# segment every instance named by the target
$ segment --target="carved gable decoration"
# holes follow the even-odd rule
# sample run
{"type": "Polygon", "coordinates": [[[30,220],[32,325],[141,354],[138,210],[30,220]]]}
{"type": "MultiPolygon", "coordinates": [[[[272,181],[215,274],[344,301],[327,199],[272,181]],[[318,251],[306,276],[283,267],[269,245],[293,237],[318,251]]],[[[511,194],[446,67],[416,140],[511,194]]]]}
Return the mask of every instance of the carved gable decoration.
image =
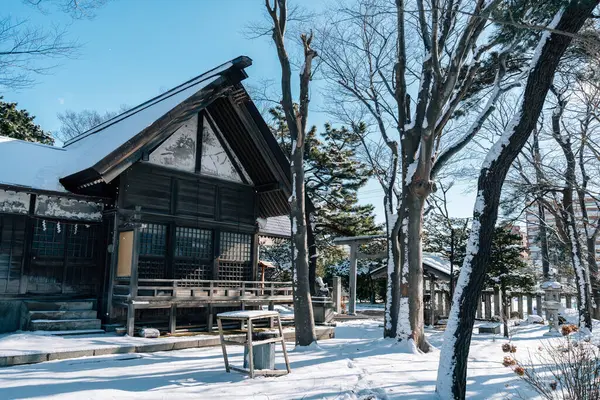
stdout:
{"type": "Polygon", "coordinates": [[[196,114],[186,122],[157,148],[150,154],[149,161],[155,164],[190,172],[194,172],[196,163],[197,138],[198,120],[198,115],[196,114]]]}
{"type": "Polygon", "coordinates": [[[237,170],[228,154],[230,152],[225,147],[228,145],[218,136],[206,118],[203,125],[201,168],[201,174],[208,175],[236,182],[243,182],[237,170]]]}

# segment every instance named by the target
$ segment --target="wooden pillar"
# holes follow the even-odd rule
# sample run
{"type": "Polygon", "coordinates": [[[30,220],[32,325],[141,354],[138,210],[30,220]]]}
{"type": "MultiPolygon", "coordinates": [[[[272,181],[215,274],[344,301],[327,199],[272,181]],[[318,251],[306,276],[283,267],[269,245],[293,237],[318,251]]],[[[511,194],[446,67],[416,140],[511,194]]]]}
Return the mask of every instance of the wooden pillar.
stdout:
{"type": "Polygon", "coordinates": [[[130,336],[134,336],[135,332],[135,312],[134,301],[137,296],[138,284],[138,268],[139,254],[140,232],[140,228],[137,224],[133,230],[132,257],[131,273],[129,289],[130,297],[128,306],[127,323],[127,334],[130,336]]]}
{"type": "Polygon", "coordinates": [[[494,295],[494,314],[495,316],[499,316],[501,315],[500,292],[499,288],[495,287],[494,290],[493,297],[494,295]]]}
{"type": "Polygon", "coordinates": [[[482,319],[482,300],[480,295],[478,298],[477,306],[476,319],[482,319]]]}
{"type": "Polygon", "coordinates": [[[444,295],[444,301],[445,307],[444,305],[445,311],[445,315],[448,316],[449,316],[451,307],[451,299],[449,295],[448,293],[448,295],[444,295]]]}
{"type": "Polygon", "coordinates": [[[485,315],[485,319],[487,320],[491,320],[492,316],[492,295],[489,293],[487,293],[483,296],[485,296],[485,311],[484,309],[485,315]]]}
{"type": "Polygon", "coordinates": [[[528,315],[532,315],[533,313],[533,300],[531,294],[528,294],[527,297],[527,313],[528,315]]]}
{"type": "Polygon", "coordinates": [[[518,308],[519,318],[524,318],[523,309],[523,294],[521,293],[520,292],[517,299],[518,301],[518,308]]]}
{"type": "Polygon", "coordinates": [[[432,273],[432,275],[430,275],[430,325],[433,326],[435,325],[435,315],[436,311],[435,302],[435,277],[432,273]]]}
{"type": "Polygon", "coordinates": [[[208,332],[212,332],[213,330],[213,321],[214,315],[213,317],[214,312],[212,304],[208,304],[207,307],[207,330],[208,332]]]}
{"type": "Polygon", "coordinates": [[[171,306],[169,316],[169,330],[170,334],[175,334],[176,332],[176,316],[177,308],[176,304],[171,304],[171,306]]]}
{"type": "Polygon", "coordinates": [[[566,294],[565,297],[566,304],[566,308],[572,308],[572,298],[570,294],[566,294]]]}
{"type": "Polygon", "coordinates": [[[341,313],[341,296],[342,290],[341,281],[341,277],[337,276],[334,276],[333,279],[332,298],[333,302],[334,312],[339,313],[337,314],[341,313]]]}
{"type": "Polygon", "coordinates": [[[440,290],[440,291],[437,292],[437,297],[438,295],[437,301],[438,315],[442,316],[446,316],[446,314],[444,308],[444,300],[443,302],[444,296],[444,292],[440,290]]]}
{"type": "Polygon", "coordinates": [[[30,194],[29,203],[29,210],[25,221],[24,240],[23,255],[21,261],[21,266],[19,286],[19,294],[25,294],[27,291],[28,282],[30,270],[30,266],[32,258],[31,251],[34,235],[34,215],[37,195],[33,194],[30,194]]]}
{"type": "Polygon", "coordinates": [[[349,294],[348,315],[355,315],[356,301],[356,290],[357,268],[357,250],[358,244],[354,242],[350,244],[350,258],[349,281],[349,294]]]}
{"type": "Polygon", "coordinates": [[[540,294],[537,294],[536,297],[536,307],[537,315],[539,316],[543,316],[542,302],[542,298],[540,294]]]}

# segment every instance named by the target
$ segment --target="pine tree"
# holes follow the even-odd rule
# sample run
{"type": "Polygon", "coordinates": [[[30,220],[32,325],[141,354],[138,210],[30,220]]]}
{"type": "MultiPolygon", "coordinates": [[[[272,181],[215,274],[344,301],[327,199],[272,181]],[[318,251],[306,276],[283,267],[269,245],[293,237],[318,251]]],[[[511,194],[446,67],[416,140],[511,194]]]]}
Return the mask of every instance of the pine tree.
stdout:
{"type": "Polygon", "coordinates": [[[40,126],[34,123],[34,116],[32,116],[25,110],[21,110],[17,109],[17,103],[11,103],[2,101],[3,97],[0,96],[0,135],[3,136],[26,141],[51,145],[55,142],[50,134],[43,131],[40,126]]]}
{"type": "MultiPolygon", "coordinates": [[[[437,253],[450,262],[452,271],[456,275],[466,255],[466,246],[469,233],[469,218],[461,218],[447,217],[438,213],[434,213],[427,216],[424,222],[424,226],[423,249],[428,252],[437,253]]],[[[450,294],[454,293],[451,285],[450,294]]]]}
{"type": "MultiPolygon", "coordinates": [[[[358,159],[357,149],[360,145],[360,135],[367,127],[363,125],[359,126],[359,132],[353,132],[344,127],[334,128],[329,124],[325,124],[323,132],[318,133],[314,125],[307,133],[305,144],[305,174],[306,192],[314,207],[310,222],[318,256],[317,258],[311,258],[311,284],[313,285],[318,269],[323,276],[325,266],[329,265],[331,261],[339,260],[341,250],[331,242],[335,236],[354,236],[379,233],[381,228],[375,223],[374,207],[370,205],[358,205],[358,189],[366,184],[371,174],[370,168],[358,159]]],[[[279,106],[268,111],[271,116],[271,128],[282,149],[289,155],[291,144],[285,119],[279,106]]]]}
{"type": "Polygon", "coordinates": [[[508,338],[508,320],[510,317],[508,310],[509,301],[511,298],[510,293],[515,290],[522,291],[527,291],[532,290],[535,283],[535,279],[528,265],[523,258],[526,249],[523,245],[523,239],[519,234],[511,232],[511,226],[498,226],[495,230],[492,242],[491,256],[487,271],[486,280],[486,286],[491,287],[498,286],[501,292],[504,328],[504,336],[508,338]]]}

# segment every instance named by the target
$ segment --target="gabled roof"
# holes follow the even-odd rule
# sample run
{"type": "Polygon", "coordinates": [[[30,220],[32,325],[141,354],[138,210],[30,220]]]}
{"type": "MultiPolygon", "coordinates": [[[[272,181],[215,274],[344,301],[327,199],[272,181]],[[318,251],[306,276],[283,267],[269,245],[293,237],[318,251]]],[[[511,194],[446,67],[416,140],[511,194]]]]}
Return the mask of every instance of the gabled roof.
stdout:
{"type": "Polygon", "coordinates": [[[0,162],[0,183],[45,190],[62,191],[67,190],[77,194],[98,195],[97,188],[110,182],[174,133],[183,123],[202,110],[208,112],[253,182],[260,197],[260,216],[264,218],[288,213],[288,200],[291,190],[289,162],[279,147],[275,138],[240,82],[247,77],[244,69],[253,63],[248,57],[242,56],[223,64],[121,114],[66,142],[62,149],[6,139],[0,140],[0,156],[7,154],[0,162]]]}
{"type": "Polygon", "coordinates": [[[205,107],[247,76],[243,70],[252,63],[248,57],[242,56],[223,64],[125,112],[65,143],[65,148],[72,152],[71,164],[61,182],[69,189],[76,189],[76,185],[86,184],[98,180],[109,182],[134,162],[141,159],[143,147],[156,145],[164,140],[194,113],[205,107]]]}
{"type": "MultiPolygon", "coordinates": [[[[425,273],[433,274],[439,279],[446,281],[450,281],[450,262],[437,253],[433,253],[423,252],[422,259],[423,268],[425,273]]],[[[381,278],[387,278],[387,265],[373,270],[370,274],[373,279],[381,278]]]]}

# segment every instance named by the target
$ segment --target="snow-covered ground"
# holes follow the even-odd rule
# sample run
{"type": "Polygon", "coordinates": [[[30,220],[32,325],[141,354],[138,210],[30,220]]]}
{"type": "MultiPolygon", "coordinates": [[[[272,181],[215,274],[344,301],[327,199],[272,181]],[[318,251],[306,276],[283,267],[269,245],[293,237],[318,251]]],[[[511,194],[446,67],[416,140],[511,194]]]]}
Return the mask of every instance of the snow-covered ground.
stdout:
{"type": "MultiPolygon", "coordinates": [[[[436,399],[434,391],[439,352],[421,355],[410,354],[404,351],[404,346],[382,338],[381,321],[358,320],[339,323],[336,329],[336,338],[320,342],[319,347],[297,352],[290,352],[292,374],[283,377],[250,379],[240,374],[225,372],[220,348],[206,348],[144,354],[129,354],[55,361],[0,369],[0,399],[42,398],[63,399],[109,399],[113,398],[142,399],[190,398],[201,399],[436,399]]],[[[504,399],[518,387],[521,392],[528,393],[511,369],[502,366],[503,356],[501,345],[506,341],[499,336],[474,334],[470,354],[468,389],[467,398],[472,399],[504,399]]],[[[526,354],[527,350],[539,346],[547,327],[536,325],[517,326],[513,343],[517,345],[519,354],[526,354]]],[[[233,364],[241,364],[242,347],[229,347],[233,364]]],[[[429,339],[437,348],[441,347],[442,332],[428,330],[429,339]]],[[[278,362],[283,360],[278,350],[278,362]]],[[[15,338],[14,346],[19,345],[15,338]]]]}

